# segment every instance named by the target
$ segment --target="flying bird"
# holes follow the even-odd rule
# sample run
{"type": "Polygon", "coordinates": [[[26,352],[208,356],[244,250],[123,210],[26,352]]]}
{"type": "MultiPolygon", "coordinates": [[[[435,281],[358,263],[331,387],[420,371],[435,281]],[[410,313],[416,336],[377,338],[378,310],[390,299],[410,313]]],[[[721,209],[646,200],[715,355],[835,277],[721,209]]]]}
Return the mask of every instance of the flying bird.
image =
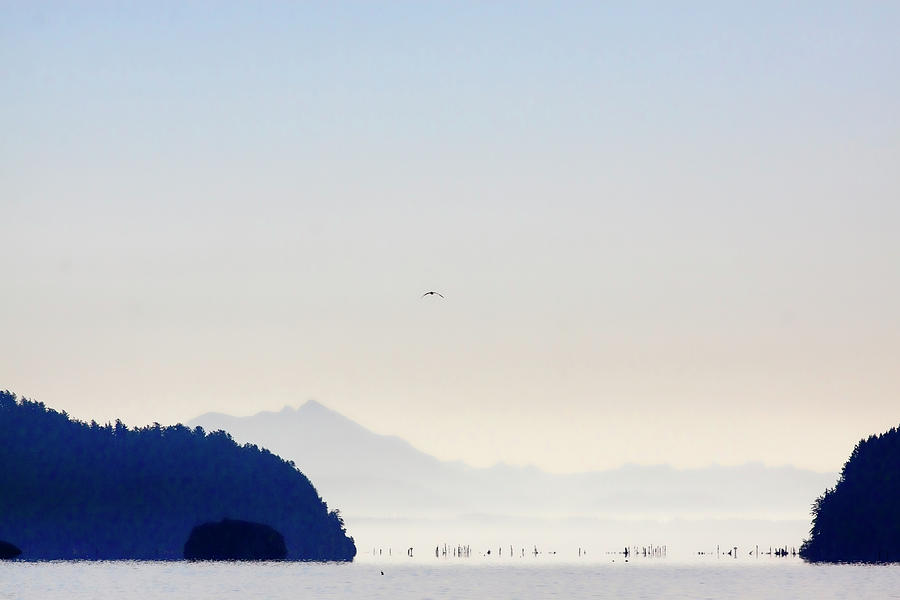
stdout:
{"type": "Polygon", "coordinates": [[[440,298],[444,298],[444,296],[438,292],[434,291],[428,291],[422,295],[423,299],[425,296],[432,295],[436,295],[442,297],[440,298]]]}

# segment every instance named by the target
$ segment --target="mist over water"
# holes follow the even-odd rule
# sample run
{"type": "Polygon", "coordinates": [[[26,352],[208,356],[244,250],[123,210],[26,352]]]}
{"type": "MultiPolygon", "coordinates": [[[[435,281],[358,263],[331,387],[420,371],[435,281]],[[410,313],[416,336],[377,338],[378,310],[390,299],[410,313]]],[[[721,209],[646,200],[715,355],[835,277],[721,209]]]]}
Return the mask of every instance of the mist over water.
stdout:
{"type": "Polygon", "coordinates": [[[579,547],[594,553],[619,550],[626,546],[666,545],[672,552],[683,555],[725,547],[798,547],[809,532],[809,503],[836,479],[836,475],[790,468],[771,468],[757,463],[733,467],[713,466],[702,469],[680,470],[665,465],[651,466],[628,465],[607,471],[558,475],[537,469],[499,465],[481,470],[461,463],[441,461],[417,449],[398,437],[380,435],[313,400],[296,409],[290,408],[243,417],[209,413],[192,420],[189,425],[229,431],[238,441],[260,444],[289,459],[310,477],[331,508],[339,508],[362,557],[379,547],[384,553],[415,548],[415,556],[434,551],[435,545],[467,545],[479,553],[496,547],[552,550],[576,556],[579,547]]]}

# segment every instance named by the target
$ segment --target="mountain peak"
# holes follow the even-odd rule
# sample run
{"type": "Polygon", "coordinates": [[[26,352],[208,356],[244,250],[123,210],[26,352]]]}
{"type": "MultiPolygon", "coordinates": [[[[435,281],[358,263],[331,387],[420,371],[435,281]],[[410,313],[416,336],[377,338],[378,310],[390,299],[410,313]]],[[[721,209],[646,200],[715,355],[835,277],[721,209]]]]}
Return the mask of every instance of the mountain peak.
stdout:
{"type": "Polygon", "coordinates": [[[314,399],[309,399],[295,411],[299,413],[328,414],[339,414],[314,399]]]}
{"type": "Polygon", "coordinates": [[[321,427],[327,424],[358,431],[362,430],[369,433],[367,429],[338,412],[313,399],[309,399],[292,413],[302,421],[321,427]]]}

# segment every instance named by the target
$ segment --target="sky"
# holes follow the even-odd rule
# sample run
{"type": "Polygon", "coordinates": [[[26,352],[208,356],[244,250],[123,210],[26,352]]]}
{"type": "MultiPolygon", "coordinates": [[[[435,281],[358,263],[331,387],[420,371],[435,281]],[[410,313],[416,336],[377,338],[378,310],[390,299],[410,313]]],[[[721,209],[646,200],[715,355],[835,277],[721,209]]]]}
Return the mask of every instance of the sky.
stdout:
{"type": "Polygon", "coordinates": [[[857,440],[900,423],[900,4],[887,2],[246,3],[242,2],[67,3],[0,2],[0,282],[0,386],[85,420],[175,423],[209,411],[247,415],[315,399],[379,433],[397,434],[432,455],[484,467],[499,462],[570,472],[636,463],[689,467],[752,461],[830,471],[839,469],[857,440]]]}

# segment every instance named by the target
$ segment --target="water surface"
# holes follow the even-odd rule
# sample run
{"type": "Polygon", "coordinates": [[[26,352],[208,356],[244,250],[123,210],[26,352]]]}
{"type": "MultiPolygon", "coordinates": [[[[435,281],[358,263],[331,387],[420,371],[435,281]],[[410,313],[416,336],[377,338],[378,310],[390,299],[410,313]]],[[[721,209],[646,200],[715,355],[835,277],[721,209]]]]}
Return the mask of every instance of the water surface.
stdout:
{"type": "Polygon", "coordinates": [[[392,560],[386,561],[367,560],[346,564],[280,562],[268,563],[140,562],[87,562],[69,561],[0,563],[0,598],[29,600],[130,599],[183,598],[198,599],[258,598],[277,599],[318,598],[357,598],[394,600],[436,598],[607,598],[620,600],[652,598],[729,599],[757,598],[874,599],[900,598],[900,565],[809,565],[798,560],[729,562],[725,560],[602,562],[492,562],[485,560],[461,562],[392,560]]]}

